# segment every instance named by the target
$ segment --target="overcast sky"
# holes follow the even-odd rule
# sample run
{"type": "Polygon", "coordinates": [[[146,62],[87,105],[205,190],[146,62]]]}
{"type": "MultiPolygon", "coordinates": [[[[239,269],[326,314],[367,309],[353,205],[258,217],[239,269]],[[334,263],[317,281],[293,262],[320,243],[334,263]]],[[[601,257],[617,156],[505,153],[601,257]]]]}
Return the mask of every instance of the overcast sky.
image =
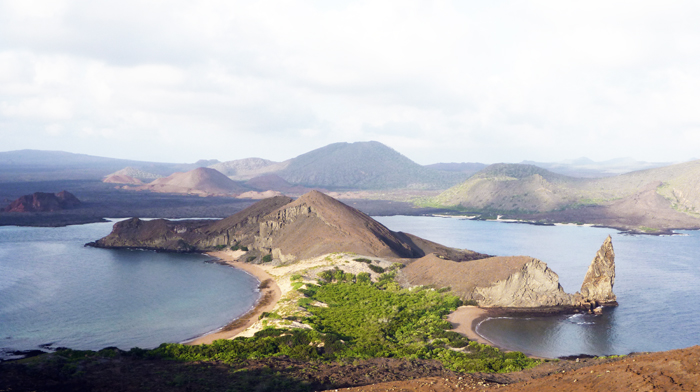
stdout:
{"type": "Polygon", "coordinates": [[[0,151],[32,148],[152,161],[193,162],[199,159],[232,160],[255,156],[280,161],[334,142],[378,140],[421,164],[440,162],[519,162],[523,160],[556,161],[586,156],[597,161],[627,156],[649,161],[680,161],[700,156],[700,1],[352,1],[129,1],[0,0],[0,151]]]}

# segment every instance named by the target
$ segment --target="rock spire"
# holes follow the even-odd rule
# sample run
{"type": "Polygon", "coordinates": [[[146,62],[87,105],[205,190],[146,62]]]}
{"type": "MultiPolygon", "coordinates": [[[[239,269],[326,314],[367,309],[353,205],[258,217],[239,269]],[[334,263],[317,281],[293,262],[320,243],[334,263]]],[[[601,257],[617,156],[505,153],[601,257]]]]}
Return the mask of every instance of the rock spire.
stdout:
{"type": "Polygon", "coordinates": [[[611,237],[608,236],[594,258],[588,269],[587,273],[584,279],[580,292],[583,297],[584,301],[596,306],[601,305],[617,305],[616,297],[613,291],[613,287],[615,279],[615,256],[611,237]]]}

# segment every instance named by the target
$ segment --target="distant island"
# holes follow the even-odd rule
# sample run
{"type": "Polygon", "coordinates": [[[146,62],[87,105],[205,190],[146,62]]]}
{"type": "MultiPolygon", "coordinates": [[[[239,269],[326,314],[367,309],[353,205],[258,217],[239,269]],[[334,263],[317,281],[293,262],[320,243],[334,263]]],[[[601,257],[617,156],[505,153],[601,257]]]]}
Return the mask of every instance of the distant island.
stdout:
{"type": "Polygon", "coordinates": [[[668,234],[679,229],[700,229],[700,160],[676,164],[647,162],[624,159],[596,162],[583,158],[560,162],[534,162],[486,164],[471,162],[419,165],[386,145],[372,142],[334,143],[281,162],[259,158],[246,158],[227,161],[203,160],[189,164],[141,162],[48,151],[21,150],[0,153],[0,197],[9,201],[44,188],[48,183],[54,188],[69,189],[81,199],[89,201],[80,210],[46,214],[34,217],[0,214],[0,225],[53,225],[102,221],[106,217],[120,218],[133,216],[183,218],[192,217],[225,217],[243,209],[257,200],[278,195],[298,197],[311,190],[317,190],[344,201],[371,215],[423,215],[440,214],[468,216],[474,219],[501,220],[537,224],[572,224],[611,227],[637,234],[668,234]]]}
{"type": "Polygon", "coordinates": [[[20,197],[4,208],[4,212],[17,212],[21,213],[28,212],[53,212],[76,207],[82,203],[72,194],[66,190],[56,193],[36,192],[30,195],[25,195],[20,197]]]}

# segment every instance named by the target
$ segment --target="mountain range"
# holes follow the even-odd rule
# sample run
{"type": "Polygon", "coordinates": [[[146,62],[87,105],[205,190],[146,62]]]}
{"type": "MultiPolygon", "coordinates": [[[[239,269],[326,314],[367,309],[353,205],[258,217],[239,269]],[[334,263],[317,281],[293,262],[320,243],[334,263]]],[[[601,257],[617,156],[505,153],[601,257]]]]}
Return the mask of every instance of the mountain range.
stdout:
{"type": "Polygon", "coordinates": [[[513,218],[530,219],[548,222],[569,222],[590,223],[628,229],[634,231],[655,231],[673,228],[697,228],[700,222],[700,160],[633,172],[611,177],[593,179],[577,178],[554,173],[536,166],[520,164],[499,164],[491,165],[474,175],[464,182],[445,191],[431,200],[432,205],[449,206],[472,212],[492,214],[502,214],[513,218]]]}
{"type": "Polygon", "coordinates": [[[488,165],[477,163],[444,163],[422,166],[389,147],[375,141],[350,143],[335,143],[308,152],[283,162],[277,162],[260,158],[248,158],[230,161],[204,160],[189,164],[143,162],[50,151],[23,150],[0,153],[0,182],[25,182],[45,180],[100,180],[122,189],[205,196],[231,196],[257,199],[282,194],[296,197],[315,189],[349,198],[412,200],[423,197],[418,203],[424,206],[462,210],[485,217],[501,215],[511,218],[549,223],[558,222],[575,222],[610,226],[635,231],[662,233],[674,228],[700,228],[700,160],[671,165],[638,161],[627,158],[598,162],[583,158],[553,163],[503,163],[488,165]]]}

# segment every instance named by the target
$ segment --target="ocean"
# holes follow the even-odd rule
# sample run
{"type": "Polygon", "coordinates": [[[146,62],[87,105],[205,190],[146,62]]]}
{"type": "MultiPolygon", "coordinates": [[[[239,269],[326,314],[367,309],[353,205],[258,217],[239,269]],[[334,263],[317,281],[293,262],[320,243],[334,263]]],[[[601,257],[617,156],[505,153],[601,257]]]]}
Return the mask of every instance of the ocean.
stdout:
{"type": "Polygon", "coordinates": [[[547,226],[435,217],[390,216],[375,218],[392,230],[408,232],[451,247],[463,248],[498,256],[525,255],[540,259],[558,274],[563,288],[570,293],[579,291],[588,267],[606,237],[611,234],[616,257],[616,278],[614,290],[619,302],[619,307],[604,308],[604,315],[566,315],[542,317],[523,317],[487,319],[478,326],[477,332],[498,346],[548,358],[582,354],[593,355],[619,355],[634,352],[660,351],[700,345],[700,231],[679,231],[678,235],[666,236],[634,235],[621,234],[615,229],[569,225],[547,226]]]}
{"type": "Polygon", "coordinates": [[[150,251],[101,249],[82,246],[110,233],[113,222],[53,228],[0,226],[0,358],[11,358],[10,351],[61,347],[96,350],[111,346],[127,350],[133,347],[152,348],[164,342],[181,342],[218,329],[251,309],[258,297],[258,280],[242,270],[212,262],[207,255],[160,253],[150,251]]]}
{"type": "MultiPolygon", "coordinates": [[[[217,329],[249,310],[258,297],[257,280],[243,271],[211,262],[209,256],[90,248],[82,245],[109,234],[113,223],[98,223],[60,228],[0,227],[0,357],[10,351],[62,346],[78,349],[99,349],[112,345],[127,350],[132,347],[152,348],[163,342],[180,342],[217,329]]],[[[611,234],[616,255],[617,276],[614,288],[620,307],[606,308],[603,316],[573,315],[487,319],[476,330],[487,339],[502,347],[548,358],[572,355],[613,355],[688,347],[700,343],[700,232],[683,231],[673,236],[624,235],[613,229],[573,226],[539,226],[435,217],[392,216],[375,218],[392,230],[408,232],[445,245],[496,255],[528,255],[544,261],[559,275],[561,284],[568,293],[578,291],[589,264],[607,236],[611,234]]]]}

